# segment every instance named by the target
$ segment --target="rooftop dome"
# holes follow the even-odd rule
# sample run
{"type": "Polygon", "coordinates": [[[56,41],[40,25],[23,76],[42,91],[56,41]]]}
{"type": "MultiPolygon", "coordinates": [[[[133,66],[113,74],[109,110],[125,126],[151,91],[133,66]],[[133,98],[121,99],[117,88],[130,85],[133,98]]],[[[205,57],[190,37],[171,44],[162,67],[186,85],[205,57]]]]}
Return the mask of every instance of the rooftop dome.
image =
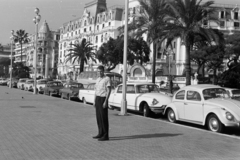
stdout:
{"type": "Polygon", "coordinates": [[[49,27],[46,21],[46,19],[40,28],[39,31],[39,33],[49,33],[50,31],[49,27]]]}

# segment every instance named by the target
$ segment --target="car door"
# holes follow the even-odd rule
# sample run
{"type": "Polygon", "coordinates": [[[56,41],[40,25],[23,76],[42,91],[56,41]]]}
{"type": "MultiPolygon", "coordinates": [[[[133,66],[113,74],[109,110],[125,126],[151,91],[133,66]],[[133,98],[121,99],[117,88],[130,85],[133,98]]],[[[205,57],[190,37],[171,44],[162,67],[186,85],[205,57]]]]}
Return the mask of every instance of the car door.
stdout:
{"type": "Polygon", "coordinates": [[[185,114],[185,118],[184,119],[195,122],[195,123],[199,123],[203,121],[203,104],[202,99],[199,92],[197,91],[192,90],[188,90],[186,94],[186,99],[184,105],[185,114]]]}
{"type": "Polygon", "coordinates": [[[177,112],[176,114],[178,115],[179,119],[184,119],[184,106],[185,94],[185,90],[183,90],[179,91],[178,93],[176,93],[174,101],[174,104],[176,108],[176,112],[177,112]]]}
{"type": "Polygon", "coordinates": [[[137,93],[136,92],[135,85],[131,84],[133,85],[127,85],[126,89],[126,93],[127,107],[128,109],[137,110],[138,110],[136,104],[137,97],[141,94],[137,93]]]}
{"type": "Polygon", "coordinates": [[[119,85],[115,92],[113,94],[112,92],[111,99],[111,105],[118,107],[121,107],[122,95],[122,85],[119,85]]]}

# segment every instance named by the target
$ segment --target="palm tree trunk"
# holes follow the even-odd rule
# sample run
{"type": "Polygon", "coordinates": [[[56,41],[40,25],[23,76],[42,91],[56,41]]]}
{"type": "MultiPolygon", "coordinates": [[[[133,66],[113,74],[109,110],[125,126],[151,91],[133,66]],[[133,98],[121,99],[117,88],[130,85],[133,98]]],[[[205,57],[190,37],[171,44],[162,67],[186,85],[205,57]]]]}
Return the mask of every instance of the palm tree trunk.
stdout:
{"type": "Polygon", "coordinates": [[[215,86],[216,82],[216,73],[217,69],[215,67],[213,70],[213,83],[215,86]]]}
{"type": "Polygon", "coordinates": [[[153,41],[153,61],[152,66],[153,64],[152,69],[152,83],[155,83],[155,74],[156,60],[156,43],[157,42],[153,41]]]}
{"type": "Polygon", "coordinates": [[[191,68],[190,64],[191,66],[190,59],[190,42],[188,40],[188,36],[186,36],[184,40],[185,41],[186,51],[186,60],[185,64],[186,76],[186,86],[189,85],[191,85],[191,68]]]}
{"type": "Polygon", "coordinates": [[[21,64],[22,62],[22,43],[20,43],[21,49],[21,64]]]}
{"type": "Polygon", "coordinates": [[[80,73],[84,71],[84,60],[83,57],[80,61],[80,73]]]}

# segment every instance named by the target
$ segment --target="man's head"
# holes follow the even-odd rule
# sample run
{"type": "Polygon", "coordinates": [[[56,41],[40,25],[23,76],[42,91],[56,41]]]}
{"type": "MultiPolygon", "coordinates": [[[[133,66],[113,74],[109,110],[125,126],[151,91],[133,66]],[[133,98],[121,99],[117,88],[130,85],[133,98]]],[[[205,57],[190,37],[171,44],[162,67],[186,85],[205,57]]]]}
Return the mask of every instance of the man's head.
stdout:
{"type": "Polygon", "coordinates": [[[104,75],[104,66],[101,65],[97,67],[97,72],[99,77],[103,77],[104,75]]]}

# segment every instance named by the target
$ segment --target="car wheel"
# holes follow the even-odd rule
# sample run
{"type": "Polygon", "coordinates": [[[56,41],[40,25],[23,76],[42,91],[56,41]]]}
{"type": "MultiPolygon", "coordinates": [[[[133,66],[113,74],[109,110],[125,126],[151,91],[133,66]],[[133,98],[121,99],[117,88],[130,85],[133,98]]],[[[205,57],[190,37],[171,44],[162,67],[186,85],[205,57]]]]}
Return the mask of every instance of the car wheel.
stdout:
{"type": "Polygon", "coordinates": [[[168,109],[167,113],[167,117],[169,122],[174,123],[176,122],[176,117],[174,111],[172,109],[168,109]]]}
{"type": "Polygon", "coordinates": [[[151,111],[147,103],[144,103],[143,110],[143,116],[146,117],[150,117],[151,111]]]}
{"type": "MultiPolygon", "coordinates": [[[[36,88],[36,93],[39,94],[39,90],[37,89],[36,88]]],[[[33,91],[34,93],[34,88],[33,91]]]]}
{"type": "Polygon", "coordinates": [[[224,126],[221,122],[216,115],[213,114],[209,116],[207,122],[208,129],[213,132],[217,132],[221,133],[223,131],[224,127],[224,126]]]}
{"type": "Polygon", "coordinates": [[[70,94],[68,94],[67,97],[68,100],[71,100],[70,94]]]}
{"type": "Polygon", "coordinates": [[[84,104],[87,104],[87,102],[83,96],[82,100],[84,104]]]}

